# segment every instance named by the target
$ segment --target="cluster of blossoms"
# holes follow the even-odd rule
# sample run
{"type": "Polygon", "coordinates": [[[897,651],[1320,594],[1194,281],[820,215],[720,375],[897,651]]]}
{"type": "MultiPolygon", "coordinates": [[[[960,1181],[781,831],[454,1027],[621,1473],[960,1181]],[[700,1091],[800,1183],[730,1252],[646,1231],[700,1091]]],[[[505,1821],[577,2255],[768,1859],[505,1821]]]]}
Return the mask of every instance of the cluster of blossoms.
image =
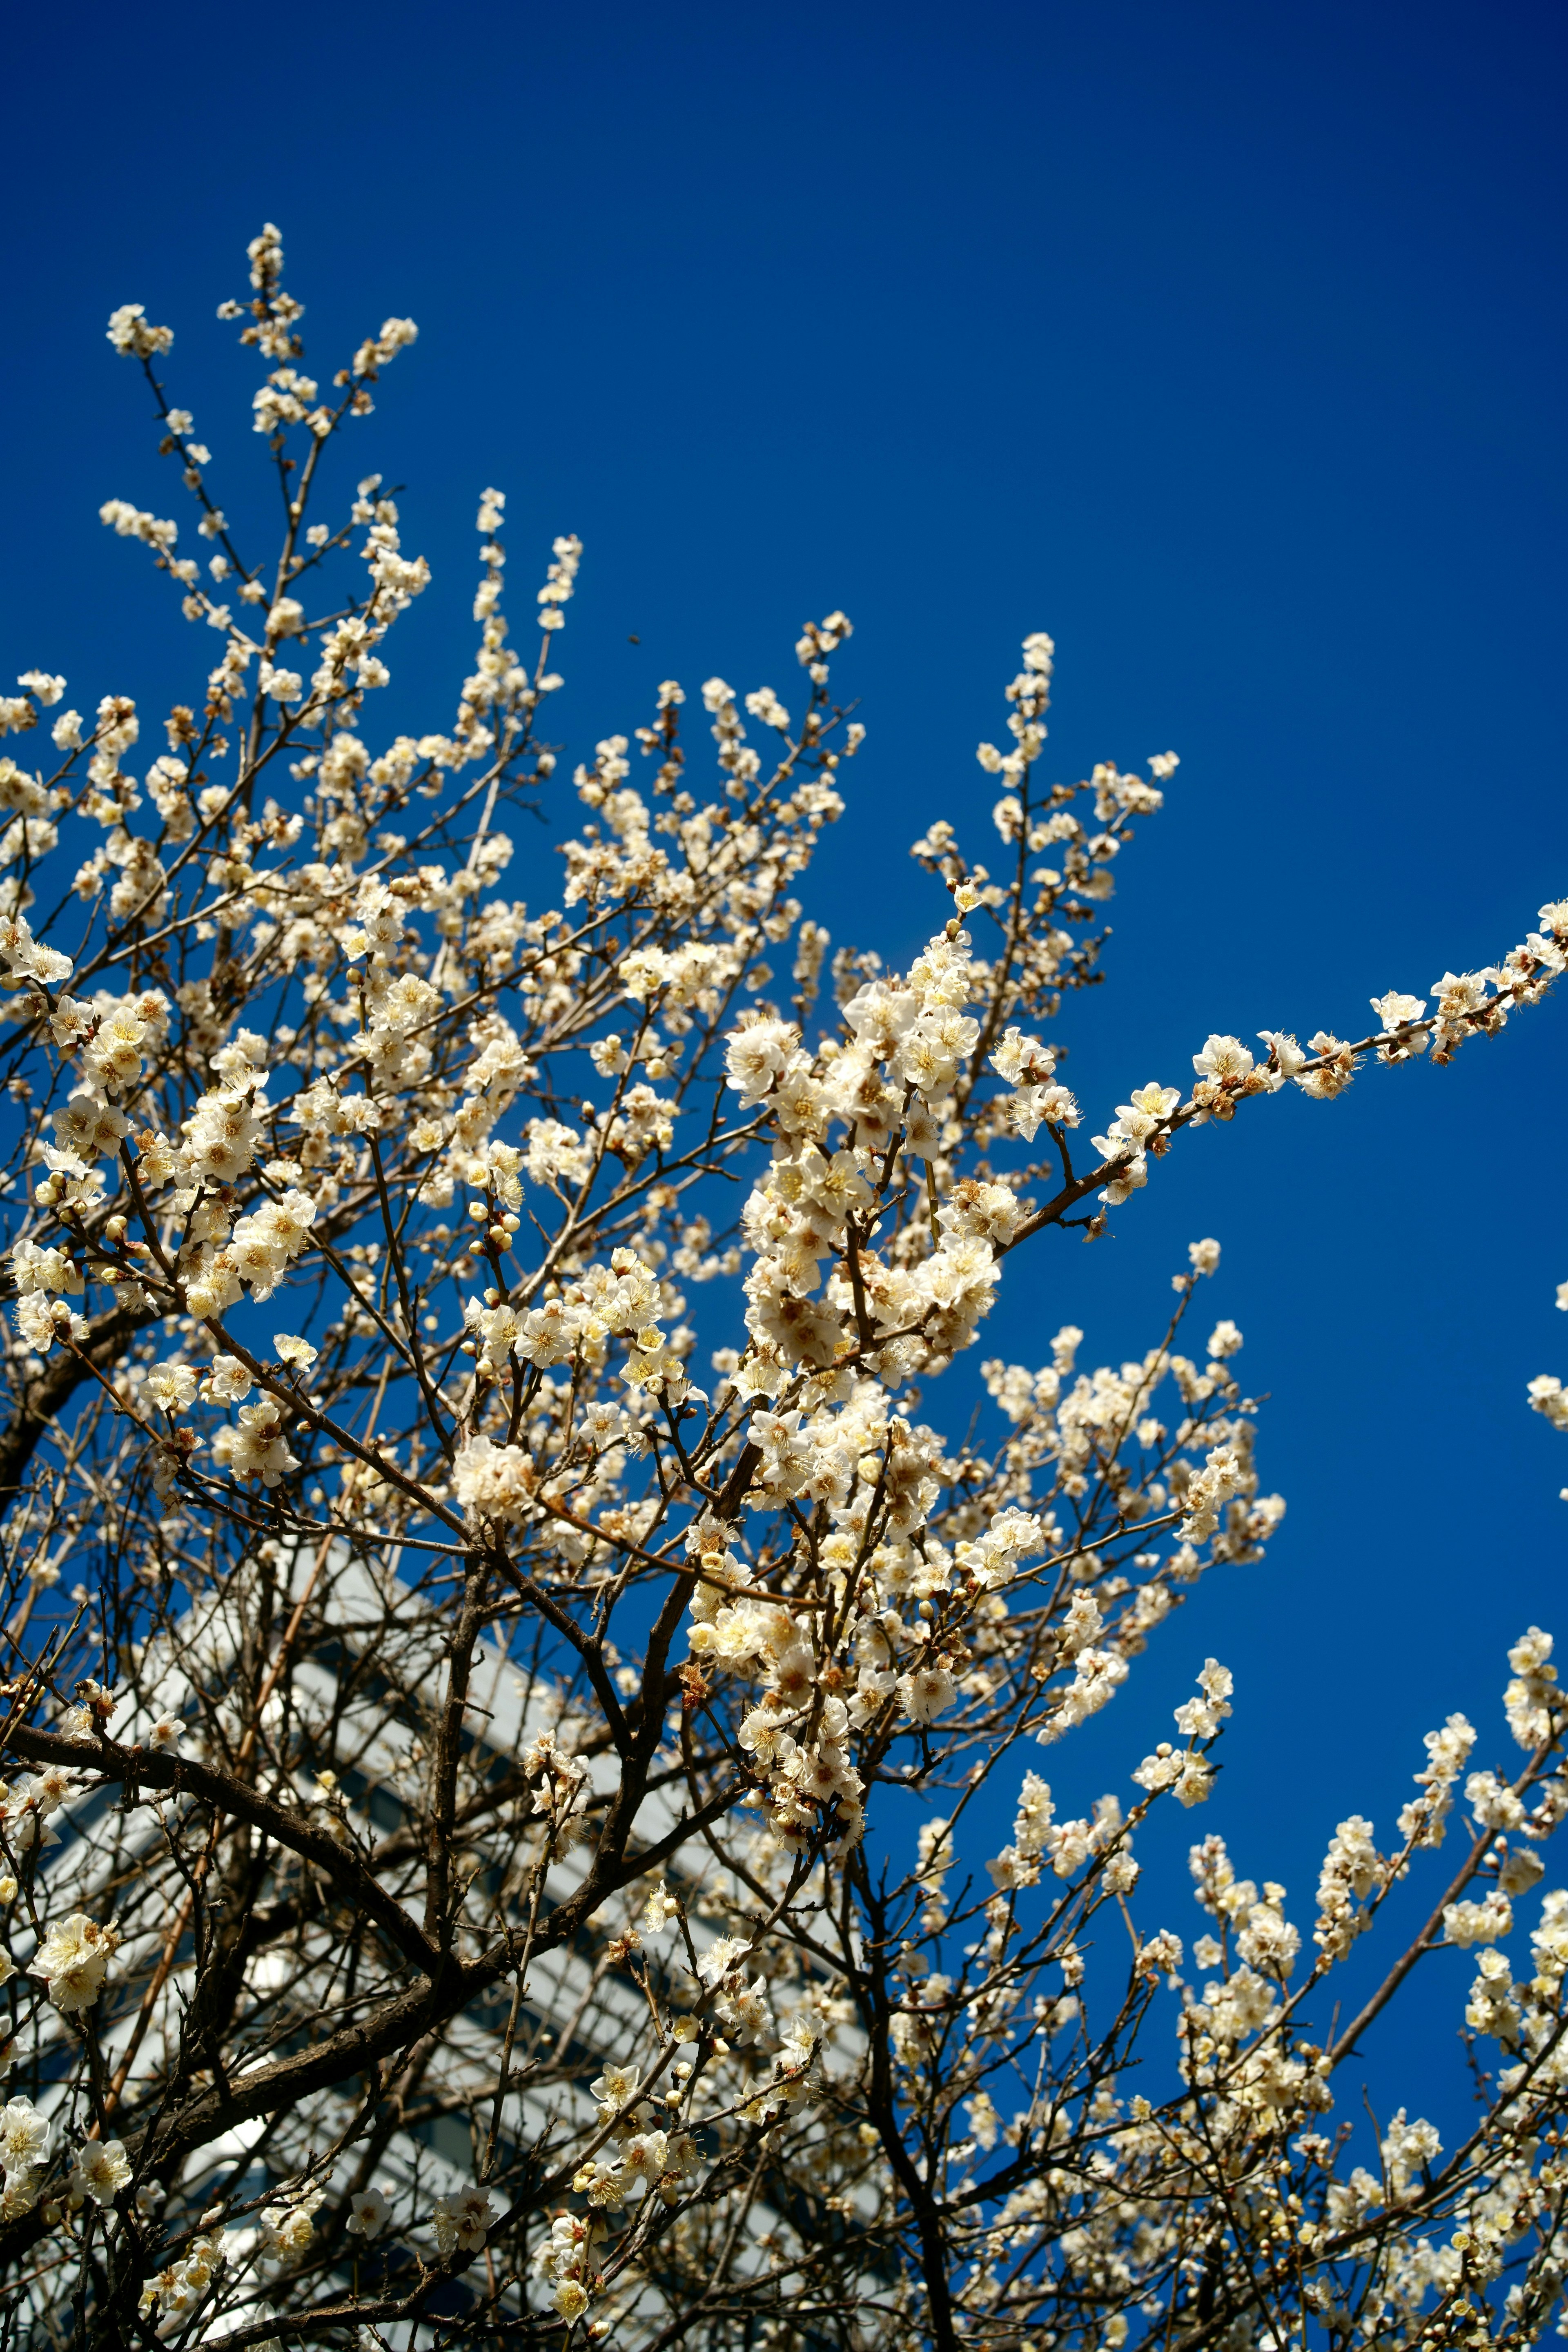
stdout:
{"type": "MultiPolygon", "coordinates": [[[[331,374],[311,372],[275,226],[250,243],[248,299],[222,306],[261,367],[244,440],[283,487],[282,543],[261,562],[216,499],[216,459],[163,383],[173,336],[125,305],[108,340],[140,372],[195,520],[195,555],[146,488],[101,512],[203,646],[191,695],[161,718],[35,667],[0,702],[0,983],[10,1159],[0,1460],[0,1601],[13,1654],[0,1831],[14,2015],[0,2242],[39,2339],[399,2333],[434,2324],[624,2343],[1089,2346],[1464,2342],[1498,2303],[1522,2343],[1562,2288],[1568,1902],[1543,1881],[1568,1712],[1541,1631],[1514,1646],[1503,1708],[1524,1767],[1487,1769],[1463,1715],[1433,1732],[1390,1852],[1357,1812],[1329,1841],[1309,1938],[1278,1881],[1239,1878],[1217,1833],[1192,1849],[1202,1935],[1137,1926],[1135,1851],[1213,1794],[1233,1680],[1215,1658],[1121,1790],[1079,1790],[1068,1736],[1113,1700],[1198,1580],[1255,1569],[1286,1508],[1262,1484],[1237,1322],[1197,1314],[1220,1244],[1194,1241],[1150,1347],[1109,1363],[1067,1322],[1025,1362],[973,1349],[1019,1251],[1037,1284],[1065,1231],[1097,1238],[1183,1133],[1291,1087],[1330,1101],[1364,1064],[1437,1064],[1542,997],[1568,961],[1568,900],[1497,964],[1374,999],[1370,1035],[1209,1035],[1182,1084],[1147,1076],[1096,1127],[1062,1079],[1061,1014],[1097,975],[1117,863],[1173,783],[1174,753],[1046,782],[1054,643],[1030,633],[980,768],[996,782],[988,865],[942,820],[912,845],[931,909],[907,971],[826,932],[797,895],[867,740],[835,682],[852,625],[836,609],[801,630],[795,689],[648,678],[643,716],[562,763],[554,715],[584,547],[568,532],[542,550],[527,647],[508,620],[506,495],[482,489],[473,656],[441,726],[395,734],[374,718],[397,626],[431,579],[380,472],[331,473],[416,328],[390,316],[331,374]],[[1337,2068],[1432,1948],[1466,1948],[1485,2121],[1462,2162],[1404,2110],[1364,2148],[1330,2137],[1337,2068]],[[1422,1934],[1342,2028],[1327,1982],[1464,1808],[1469,1847],[1422,1934]],[[1178,2084],[1156,2103],[1142,2051],[1173,1990],[1178,2084]],[[930,1402],[942,1376],[967,1390],[951,1438],[930,1402]],[[1540,1906],[1528,1978],[1505,1948],[1540,1906]]],[[[1568,1426],[1561,1385],[1540,1380],[1531,1402],[1568,1426]]]]}
{"type": "Polygon", "coordinates": [[[138,2298],[138,2315],[145,2321],[155,2316],[163,2329],[178,2330],[193,2318],[213,2286],[227,2258],[229,2233],[219,2228],[195,2236],[181,2257],[163,2265],[144,2284],[138,2298]]]}
{"type": "MultiPolygon", "coordinates": [[[[55,2138],[54,2120],[24,2095],[12,2097],[0,2113],[0,2164],[4,2169],[4,2193],[0,2200],[0,2218],[16,2220],[34,2212],[51,2167],[55,2138]]],[[[68,2212],[78,2212],[88,2203],[109,2208],[132,2179],[132,2167],[121,2140],[87,2138],[76,2148],[58,2201],[68,2212]]]]}
{"type": "Polygon", "coordinates": [[[49,1926],[39,1945],[32,1970],[46,1981],[49,2000],[64,2015],[72,2015],[93,2006],[102,1990],[120,1939],[114,1927],[100,1925],[79,1911],[49,1926]]]}
{"type": "Polygon", "coordinates": [[[0,2120],[0,2166],[4,2167],[5,2185],[0,2209],[7,2218],[31,2211],[37,2201],[41,2172],[48,2165],[54,2131],[50,2118],[37,2110],[31,2100],[24,2095],[8,2099],[0,2120]]]}

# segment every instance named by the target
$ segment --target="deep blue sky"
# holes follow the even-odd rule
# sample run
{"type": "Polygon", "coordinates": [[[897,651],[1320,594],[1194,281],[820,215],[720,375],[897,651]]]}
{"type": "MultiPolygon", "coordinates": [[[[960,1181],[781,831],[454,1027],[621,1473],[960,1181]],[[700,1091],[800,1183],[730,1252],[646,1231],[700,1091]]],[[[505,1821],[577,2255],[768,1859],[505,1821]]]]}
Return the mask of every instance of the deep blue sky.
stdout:
{"type": "MultiPolygon", "coordinates": [[[[13,326],[0,397],[10,463],[0,605],[8,667],[65,667],[76,698],[122,687],[153,705],[188,688],[190,645],[95,511],[111,492],[172,510],[134,376],[102,341],[109,309],[133,299],[178,329],[170,382],[225,463],[243,458],[251,366],[211,316],[263,216],[279,221],[321,372],[390,310],[416,317],[422,339],[390,373],[363,461],[405,483],[406,537],[436,563],[437,584],[399,635],[398,687],[441,725],[466,653],[475,492],[507,488],[514,580],[527,592],[556,530],[587,541],[557,716],[571,755],[643,718],[659,677],[792,687],[798,622],[842,604],[858,627],[839,670],[871,732],[814,900],[836,933],[898,959],[946,912],[904,851],[940,812],[983,834],[993,791],[973,762],[1026,630],[1048,626],[1060,647],[1054,751],[1062,770],[1179,750],[1170,803],[1124,861],[1107,987],[1064,1023],[1074,1083],[1098,1117],[1145,1078],[1182,1081],[1209,1029],[1363,1027],[1368,996],[1499,956],[1568,885],[1563,783],[1563,19],[1546,6],[885,6],[323,7],[266,28],[214,9],[185,16],[90,4],[9,27],[6,174],[13,326]]],[[[1215,1581],[1163,1636],[1109,1717],[1053,1762],[1074,1802],[1124,1777],[1210,1650],[1238,1674],[1224,1790],[1191,1830],[1225,1829],[1247,1874],[1282,1877],[1304,1925],[1325,1835],[1352,1808],[1390,1831],[1428,1726],[1463,1706],[1501,1761],[1501,1649],[1526,1622],[1560,1621],[1568,1447],[1523,1405],[1530,1375],[1568,1367],[1563,1171],[1566,1001],[1437,1072],[1368,1072],[1336,1107],[1282,1099],[1185,1141],[1097,1249],[1041,1248],[991,1342],[1022,1354],[1065,1318],[1087,1327],[1089,1360],[1119,1360],[1152,1337],[1189,1237],[1219,1235],[1226,1264],[1202,1304],[1244,1326],[1246,1379],[1271,1394],[1261,1454],[1291,1513],[1268,1568],[1215,1581]]],[[[1379,2040],[1379,2095],[1436,2108],[1467,1966],[1453,1961],[1445,1991],[1379,2040]]],[[[1178,1836],[1165,1910],[1192,1934],[1178,1836]]]]}

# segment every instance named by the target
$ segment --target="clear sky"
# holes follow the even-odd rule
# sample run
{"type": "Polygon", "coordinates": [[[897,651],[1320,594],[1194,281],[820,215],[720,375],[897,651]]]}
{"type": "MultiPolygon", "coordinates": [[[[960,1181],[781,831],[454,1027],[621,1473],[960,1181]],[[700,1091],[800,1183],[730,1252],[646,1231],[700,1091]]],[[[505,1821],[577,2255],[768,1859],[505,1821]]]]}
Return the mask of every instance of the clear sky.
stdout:
{"type": "MultiPolygon", "coordinates": [[[[814,898],[836,935],[899,961],[948,911],[905,851],[933,815],[952,814],[979,848],[994,789],[973,761],[1028,629],[1058,640],[1055,754],[1063,771],[1179,750],[1168,805],[1124,859],[1106,987],[1064,1020],[1071,1081],[1098,1118],[1143,1080],[1184,1081],[1207,1031],[1370,1026],[1367,998],[1499,957],[1568,886],[1563,761],[1564,18],[1549,6],[1019,5],[867,6],[321,5],[301,18],[85,4],[65,16],[12,15],[5,172],[12,320],[0,396],[9,460],[0,608],[9,667],[65,668],[75,698],[124,688],[153,705],[187,688],[191,644],[150,591],[144,558],[96,523],[110,493],[170,510],[138,383],[102,339],[110,308],[136,299],[178,331],[168,380],[219,456],[240,457],[252,369],[211,315],[264,216],[281,224],[314,363],[325,370],[389,311],[420,322],[361,446],[405,488],[405,539],[432,558],[437,584],[398,634],[398,709],[438,725],[467,654],[476,490],[506,488],[513,567],[529,582],[557,530],[587,542],[556,711],[569,756],[643,719],[660,677],[791,688],[797,624],[841,604],[858,630],[835,675],[859,695],[870,738],[814,898]]],[[[1244,1327],[1246,1380],[1268,1394],[1260,1459],[1291,1511],[1267,1568],[1214,1580],[1163,1633],[1110,1715],[1055,1757],[1073,1804],[1124,1780],[1209,1651],[1237,1671],[1238,1706],[1216,1801],[1146,1856],[1172,1926],[1198,1930],[1182,1865],[1187,1830],[1223,1829],[1245,1874],[1282,1878],[1304,1926],[1325,1837],[1353,1809],[1390,1832],[1428,1727],[1462,1706],[1483,1729],[1478,1761],[1504,1762],[1501,1650],[1532,1619],[1562,1633],[1568,1445],[1524,1408],[1529,1376],[1567,1370],[1564,998],[1440,1071],[1367,1072],[1336,1106],[1282,1098],[1184,1141],[1093,1253],[1058,1239],[1021,1275],[984,1347],[1028,1356],[1062,1320],[1085,1326],[1087,1360],[1118,1360],[1152,1339],[1188,1238],[1218,1235],[1226,1260],[1201,1304],[1244,1327]]],[[[1373,2055],[1382,2106],[1440,2105],[1468,1965],[1458,1958],[1373,2055]]]]}

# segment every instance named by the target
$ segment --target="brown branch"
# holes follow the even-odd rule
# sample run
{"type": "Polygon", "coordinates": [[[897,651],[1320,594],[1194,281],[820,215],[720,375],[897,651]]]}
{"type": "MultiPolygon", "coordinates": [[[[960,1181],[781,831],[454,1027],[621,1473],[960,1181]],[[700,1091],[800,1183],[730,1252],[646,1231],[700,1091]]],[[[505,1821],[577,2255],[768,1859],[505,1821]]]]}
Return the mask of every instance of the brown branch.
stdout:
{"type": "Polygon", "coordinates": [[[323,1873],[347,1900],[381,1927],[414,1968],[427,1975],[437,1968],[439,1957],[416,1924],[375,1880],[353,1849],[310,1827],[281,1806],[227,1774],[191,1759],[154,1749],[48,1732],[27,1726],[12,1726],[4,1733],[3,1745],[28,1762],[96,1771],[132,1789],[142,1785],[195,1797],[208,1806],[243,1821],[323,1873]]]}

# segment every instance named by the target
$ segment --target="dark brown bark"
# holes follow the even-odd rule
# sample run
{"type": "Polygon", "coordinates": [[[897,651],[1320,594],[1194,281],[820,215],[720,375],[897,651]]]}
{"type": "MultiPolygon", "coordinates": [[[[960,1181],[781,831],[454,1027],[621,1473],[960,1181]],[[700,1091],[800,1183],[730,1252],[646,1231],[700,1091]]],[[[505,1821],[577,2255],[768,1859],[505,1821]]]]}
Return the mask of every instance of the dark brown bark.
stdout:
{"type": "Polygon", "coordinates": [[[107,1374],[125,1352],[135,1334],[155,1319],[152,1313],[116,1308],[89,1324],[88,1336],[74,1350],[58,1349],[35,1378],[24,1383],[16,1412],[0,1433],[0,1510],[4,1510],[18,1489],[39,1441],[66,1408],[78,1388],[96,1371],[107,1374]]]}

